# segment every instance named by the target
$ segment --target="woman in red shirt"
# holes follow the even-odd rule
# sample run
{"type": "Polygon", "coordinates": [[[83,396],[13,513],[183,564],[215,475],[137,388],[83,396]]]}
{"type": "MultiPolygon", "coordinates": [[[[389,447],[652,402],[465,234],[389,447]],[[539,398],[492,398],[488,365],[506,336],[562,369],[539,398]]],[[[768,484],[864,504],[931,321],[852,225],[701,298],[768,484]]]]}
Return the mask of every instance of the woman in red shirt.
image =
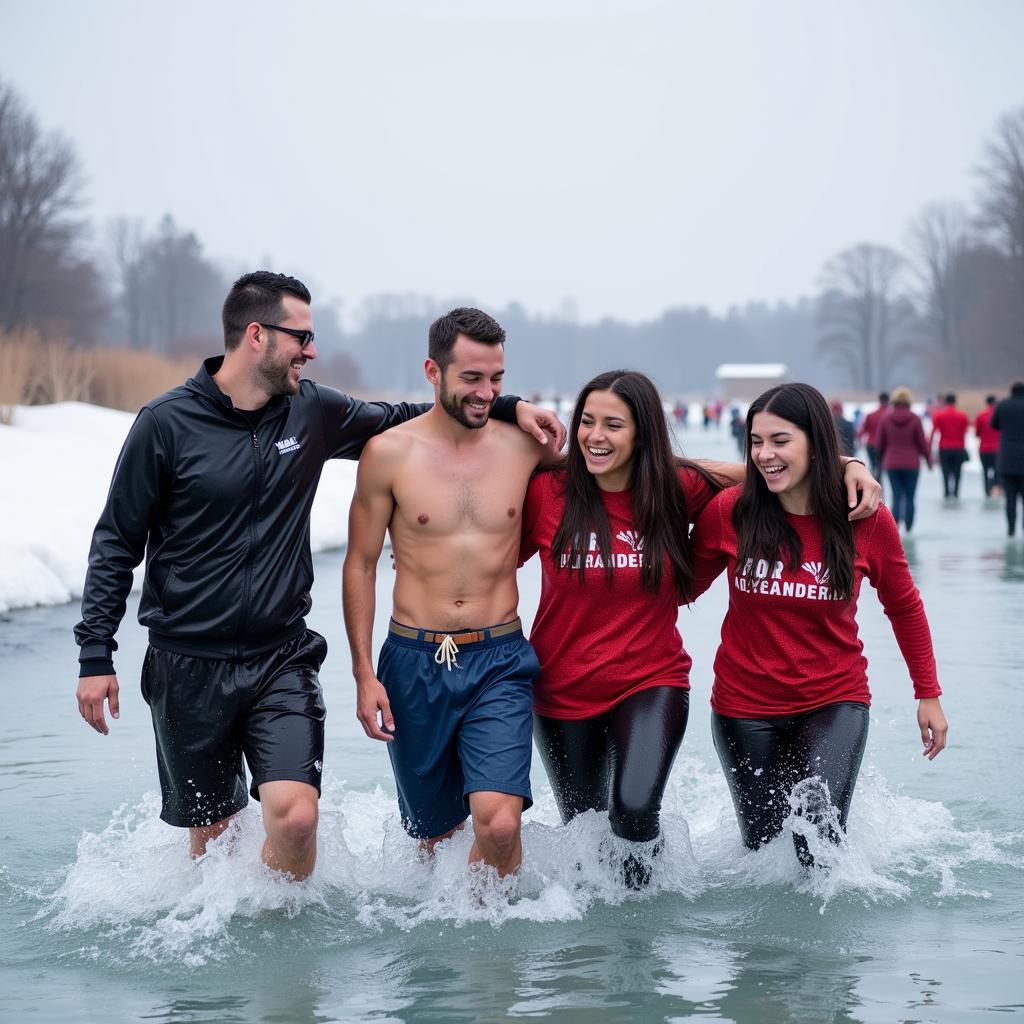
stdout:
{"type": "Polygon", "coordinates": [[[941,708],[931,638],[920,597],[909,572],[894,519],[883,505],[872,519],[849,522],[842,477],[837,470],[837,436],[828,405],[818,391],[806,384],[785,384],[767,391],[752,404],[747,414],[747,475],[742,487],[721,492],[710,503],[693,532],[695,593],[699,595],[724,568],[728,570],[730,599],[715,664],[712,697],[714,741],[733,797],[744,844],[755,849],[779,835],[792,807],[807,825],[795,825],[793,838],[802,864],[814,864],[812,847],[824,841],[838,842],[846,820],[867,736],[870,692],[854,613],[861,582],[866,577],[877,590],[913,680],[924,755],[932,760],[945,746],[947,724],[941,708]]]}
{"type": "MultiPolygon", "coordinates": [[[[532,478],[525,502],[521,562],[540,551],[542,574],[541,598],[530,639],[542,667],[534,686],[535,736],[563,822],[591,809],[608,812],[613,833],[634,843],[658,840],[661,798],[687,723],[690,660],[677,629],[678,607],[693,582],[688,528],[720,486],[705,468],[673,456],[662,401],[652,381],[641,373],[620,370],[601,374],[585,385],[577,399],[569,432],[570,443],[564,466],[532,478]]],[[[631,888],[645,885],[650,876],[650,860],[639,851],[624,859],[624,880],[631,888]]],[[[879,489],[859,463],[846,470],[850,480],[862,483],[870,498],[854,514],[870,514],[879,489]]],[[[743,479],[743,467],[717,463],[710,467],[728,483],[743,479]]]]}

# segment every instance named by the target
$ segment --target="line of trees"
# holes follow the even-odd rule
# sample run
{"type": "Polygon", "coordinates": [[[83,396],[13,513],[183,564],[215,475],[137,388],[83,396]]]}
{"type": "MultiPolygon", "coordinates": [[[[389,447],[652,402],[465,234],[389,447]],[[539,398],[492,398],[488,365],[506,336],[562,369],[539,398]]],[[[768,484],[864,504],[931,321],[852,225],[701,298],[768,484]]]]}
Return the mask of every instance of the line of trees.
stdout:
{"type": "Polygon", "coordinates": [[[1002,116],[984,149],[978,169],[979,190],[973,211],[960,202],[934,202],[925,206],[908,227],[905,254],[881,245],[859,244],[836,255],[823,268],[818,306],[818,349],[842,367],[853,385],[871,390],[892,385],[894,366],[913,361],[927,384],[982,386],[1021,374],[1024,361],[1024,108],[1002,116]]]}
{"type": "MultiPolygon", "coordinates": [[[[552,317],[531,315],[517,303],[495,312],[509,333],[508,360],[520,389],[567,393],[592,373],[623,362],[649,371],[670,394],[705,392],[714,389],[714,369],[720,362],[785,361],[792,372],[829,389],[875,390],[900,378],[930,385],[992,385],[1020,373],[1024,345],[1024,112],[1023,108],[1000,119],[978,166],[978,192],[973,208],[954,202],[928,204],[909,226],[905,252],[863,242],[835,255],[822,269],[819,296],[792,304],[749,304],[717,317],[700,308],[676,308],[645,324],[631,325],[611,319],[580,325],[570,313],[552,317]]],[[[174,357],[217,350],[219,307],[230,281],[223,269],[205,255],[199,237],[167,215],[155,227],[127,217],[112,221],[96,239],[84,211],[84,178],[71,144],[57,133],[46,133],[11,87],[0,80],[0,331],[15,332],[31,327],[81,346],[103,341],[174,357]]],[[[474,303],[471,296],[440,301],[422,296],[386,294],[365,300],[348,332],[342,330],[336,309],[317,303],[317,335],[324,340],[316,376],[344,387],[412,391],[423,387],[420,366],[427,326],[441,308],[474,303]]]]}

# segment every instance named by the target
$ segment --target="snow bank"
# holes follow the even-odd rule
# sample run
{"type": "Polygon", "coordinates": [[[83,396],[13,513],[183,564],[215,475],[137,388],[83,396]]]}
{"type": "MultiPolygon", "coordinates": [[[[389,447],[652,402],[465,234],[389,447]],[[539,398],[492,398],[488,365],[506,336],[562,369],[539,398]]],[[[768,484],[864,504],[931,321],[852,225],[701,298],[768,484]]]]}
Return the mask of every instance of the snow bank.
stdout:
{"type": "MultiPolygon", "coordinates": [[[[136,415],[69,401],[53,405],[18,408],[12,426],[0,426],[0,471],[3,483],[0,493],[0,613],[16,608],[64,603],[81,597],[92,531],[103,506],[116,458],[136,415]]],[[[347,538],[347,515],[355,480],[356,463],[337,460],[326,464],[311,518],[311,540],[314,551],[343,546],[347,538]]],[[[141,569],[136,575],[136,585],[141,585],[141,569]]]]}

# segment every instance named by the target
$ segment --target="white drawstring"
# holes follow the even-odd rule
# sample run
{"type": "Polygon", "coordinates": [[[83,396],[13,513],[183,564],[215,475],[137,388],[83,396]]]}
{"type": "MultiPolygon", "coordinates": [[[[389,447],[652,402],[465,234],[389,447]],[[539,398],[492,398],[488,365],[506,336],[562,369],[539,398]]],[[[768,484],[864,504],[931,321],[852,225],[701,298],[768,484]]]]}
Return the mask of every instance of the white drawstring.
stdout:
{"type": "Polygon", "coordinates": [[[451,634],[446,634],[443,638],[434,656],[435,662],[440,665],[445,663],[450,672],[452,666],[459,667],[456,658],[459,649],[451,634]]]}

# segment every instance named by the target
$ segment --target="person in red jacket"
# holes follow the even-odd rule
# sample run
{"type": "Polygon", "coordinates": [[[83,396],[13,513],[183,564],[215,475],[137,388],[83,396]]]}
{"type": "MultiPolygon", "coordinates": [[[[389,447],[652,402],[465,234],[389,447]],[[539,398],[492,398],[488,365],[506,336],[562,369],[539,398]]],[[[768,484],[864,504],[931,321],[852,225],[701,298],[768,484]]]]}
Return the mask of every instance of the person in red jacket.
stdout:
{"type": "Polygon", "coordinates": [[[998,485],[999,479],[996,469],[996,460],[999,449],[1000,431],[992,425],[992,418],[997,399],[993,393],[985,398],[986,405],[975,417],[973,427],[979,442],[979,455],[982,467],[982,478],[986,498],[998,496],[998,485]]]}
{"type": "Polygon", "coordinates": [[[882,473],[882,468],[877,446],[878,431],[882,420],[889,410],[890,394],[884,391],[878,395],[879,404],[876,409],[866,415],[858,431],[858,439],[864,444],[868,457],[869,468],[873,476],[881,479],[882,473]]]}
{"type": "Polygon", "coordinates": [[[924,755],[932,760],[944,747],[947,733],[929,630],[919,595],[908,570],[895,521],[883,505],[872,519],[850,523],[837,464],[837,436],[827,402],[807,384],[785,384],[765,392],[750,407],[747,417],[747,474],[743,487],[724,490],[709,503],[693,531],[695,594],[699,594],[725,568],[729,579],[729,604],[715,661],[712,697],[714,742],[730,788],[745,845],[754,850],[779,835],[794,808],[793,837],[801,863],[808,866],[843,834],[867,735],[870,697],[864,656],[855,617],[858,594],[865,577],[876,587],[913,680],[924,755]]]}
{"type": "MultiPolygon", "coordinates": [[[[570,443],[564,466],[532,477],[524,509],[521,562],[540,551],[542,575],[540,603],[529,639],[541,664],[534,686],[534,734],[563,822],[587,810],[607,811],[614,834],[630,842],[654,844],[627,855],[622,865],[624,883],[635,889],[647,884],[660,835],[660,806],[669,771],[683,737],[688,716],[690,660],[677,628],[678,609],[692,582],[688,529],[719,487],[715,476],[734,482],[743,478],[742,465],[691,463],[673,456],[661,400],[652,381],[640,372],[617,370],[599,375],[585,385],[577,399],[569,432],[570,443]]],[[[861,463],[853,462],[845,470],[851,506],[860,488],[865,496],[850,515],[871,515],[880,490],[861,463]]]]}
{"type": "Polygon", "coordinates": [[[969,422],[967,415],[956,407],[956,396],[952,393],[945,395],[944,406],[932,414],[932,427],[928,443],[931,448],[937,435],[939,439],[939,460],[945,498],[958,498],[962,466],[968,459],[965,440],[969,422]]]}

